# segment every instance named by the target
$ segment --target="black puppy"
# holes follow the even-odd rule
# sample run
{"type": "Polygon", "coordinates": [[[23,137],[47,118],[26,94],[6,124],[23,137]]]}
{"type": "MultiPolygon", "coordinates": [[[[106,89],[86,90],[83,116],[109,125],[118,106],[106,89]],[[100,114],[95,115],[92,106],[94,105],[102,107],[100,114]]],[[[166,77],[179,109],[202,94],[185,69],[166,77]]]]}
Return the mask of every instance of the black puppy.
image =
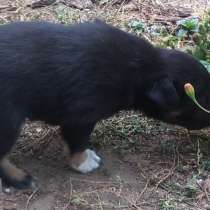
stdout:
{"type": "Polygon", "coordinates": [[[98,167],[101,159],[92,150],[88,149],[90,134],[97,122],[112,115],[119,110],[126,109],[138,109],[157,119],[195,129],[210,125],[210,117],[197,108],[185,94],[183,88],[185,82],[191,82],[196,88],[198,99],[203,106],[210,107],[210,76],[201,64],[189,55],[176,51],[155,48],[144,40],[101,22],[97,21],[92,23],[77,24],[72,26],[40,22],[36,23],[16,23],[0,26],[0,151],[0,177],[6,185],[18,188],[25,188],[34,184],[31,176],[18,169],[8,161],[5,157],[17,139],[21,126],[26,118],[33,120],[42,120],[53,125],[61,125],[63,136],[71,151],[70,167],[84,173],[89,172],[98,167]]]}

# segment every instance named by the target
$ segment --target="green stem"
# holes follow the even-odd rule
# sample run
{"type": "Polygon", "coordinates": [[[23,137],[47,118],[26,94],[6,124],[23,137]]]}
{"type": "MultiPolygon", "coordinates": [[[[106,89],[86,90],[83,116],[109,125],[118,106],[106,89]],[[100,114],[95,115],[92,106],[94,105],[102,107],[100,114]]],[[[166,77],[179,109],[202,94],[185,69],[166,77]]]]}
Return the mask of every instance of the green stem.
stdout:
{"type": "Polygon", "coordinates": [[[193,98],[194,103],[201,109],[206,112],[209,113],[210,113],[210,111],[201,106],[196,99],[197,98],[193,98]]]}

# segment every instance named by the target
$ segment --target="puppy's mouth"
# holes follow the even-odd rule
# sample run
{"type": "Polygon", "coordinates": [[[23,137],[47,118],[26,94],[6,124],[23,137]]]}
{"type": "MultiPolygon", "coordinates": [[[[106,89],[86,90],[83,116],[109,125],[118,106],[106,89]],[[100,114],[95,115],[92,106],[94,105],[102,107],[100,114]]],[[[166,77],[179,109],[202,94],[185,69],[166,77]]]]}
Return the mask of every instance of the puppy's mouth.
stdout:
{"type": "Polygon", "coordinates": [[[198,122],[198,120],[192,119],[188,118],[190,119],[183,119],[180,114],[179,116],[176,112],[176,115],[173,115],[174,113],[171,115],[170,114],[166,116],[164,120],[169,123],[172,124],[177,125],[190,130],[198,130],[206,128],[210,126],[210,122],[206,122],[202,121],[198,122]]]}
{"type": "Polygon", "coordinates": [[[192,123],[194,122],[190,119],[189,120],[185,119],[182,118],[182,112],[180,111],[173,111],[169,113],[165,113],[163,119],[164,117],[164,121],[171,124],[180,126],[190,130],[197,130],[203,128],[203,127],[196,123],[192,123]]]}
{"type": "Polygon", "coordinates": [[[210,126],[210,125],[206,125],[202,126],[198,124],[194,125],[189,125],[191,126],[187,125],[185,126],[184,124],[183,127],[189,130],[199,130],[204,129],[210,126]]]}

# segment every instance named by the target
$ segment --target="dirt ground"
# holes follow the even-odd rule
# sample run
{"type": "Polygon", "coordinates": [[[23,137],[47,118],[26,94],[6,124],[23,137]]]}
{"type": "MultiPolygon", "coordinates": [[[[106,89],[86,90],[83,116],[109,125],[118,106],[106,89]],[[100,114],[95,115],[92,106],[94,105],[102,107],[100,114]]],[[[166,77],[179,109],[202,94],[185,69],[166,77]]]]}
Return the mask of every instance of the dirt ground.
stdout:
{"type": "MultiPolygon", "coordinates": [[[[59,128],[46,125],[40,122],[27,122],[15,147],[10,156],[11,161],[35,176],[38,180],[39,188],[34,191],[30,190],[18,191],[13,189],[9,192],[0,193],[0,210],[106,210],[113,209],[122,210],[127,209],[134,210],[199,210],[210,209],[210,155],[210,131],[206,130],[190,132],[182,128],[169,125],[147,118],[140,113],[128,112],[121,112],[111,118],[98,123],[92,135],[93,145],[103,160],[102,166],[94,172],[87,175],[76,173],[68,168],[68,157],[63,148],[62,140],[59,134],[59,128]]],[[[13,1],[5,0],[0,0],[0,19],[2,23],[18,20],[45,20],[66,23],[88,20],[98,17],[124,29],[126,23],[135,18],[142,19],[148,22],[158,22],[169,23],[187,14],[194,15],[202,13],[210,2],[206,0],[194,0],[170,1],[164,0],[150,1],[144,0],[122,1],[96,0],[88,9],[77,0],[73,8],[58,1],[46,6],[32,9],[29,5],[34,1],[20,0],[13,1]]]]}

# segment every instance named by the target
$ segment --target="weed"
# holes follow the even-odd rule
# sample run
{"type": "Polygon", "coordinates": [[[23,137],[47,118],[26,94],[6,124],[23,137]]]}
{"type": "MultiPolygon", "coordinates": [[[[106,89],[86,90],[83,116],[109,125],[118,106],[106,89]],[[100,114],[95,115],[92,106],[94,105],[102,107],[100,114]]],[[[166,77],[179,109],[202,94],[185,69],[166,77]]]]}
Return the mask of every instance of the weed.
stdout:
{"type": "Polygon", "coordinates": [[[84,206],[88,205],[88,202],[81,196],[77,194],[76,194],[72,196],[71,203],[72,204],[76,206],[83,206],[84,204],[84,206]]]}
{"type": "Polygon", "coordinates": [[[191,36],[195,33],[197,33],[199,30],[199,24],[198,26],[199,21],[198,18],[193,18],[191,19],[185,19],[178,21],[177,20],[177,24],[179,28],[177,32],[176,33],[177,36],[182,39],[183,38],[191,36]]]}
{"type": "Polygon", "coordinates": [[[179,40],[177,36],[171,35],[169,35],[163,38],[162,39],[162,43],[160,43],[160,47],[165,47],[174,49],[178,47],[177,46],[179,40]]]}
{"type": "Polygon", "coordinates": [[[168,31],[166,27],[162,25],[156,24],[155,25],[151,25],[151,26],[147,28],[147,32],[153,35],[154,36],[163,36],[163,37],[168,35],[168,31]]]}
{"type": "Polygon", "coordinates": [[[198,192],[197,177],[198,176],[194,175],[192,177],[188,179],[187,183],[184,189],[184,196],[189,197],[187,198],[191,198],[195,197],[196,193],[198,192]]]}
{"type": "Polygon", "coordinates": [[[160,45],[162,47],[173,48],[171,49],[178,48],[182,47],[181,48],[199,60],[206,68],[210,73],[210,18],[210,8],[209,10],[202,18],[200,22],[198,18],[184,19],[177,22],[177,30],[173,33],[166,36],[161,39],[162,41],[160,45]]]}
{"type": "Polygon", "coordinates": [[[184,173],[189,171],[190,167],[189,165],[184,165],[180,163],[176,166],[176,171],[180,173],[184,173]]]}
{"type": "Polygon", "coordinates": [[[203,17],[203,19],[199,25],[199,27],[198,32],[193,34],[192,37],[193,43],[194,41],[194,48],[190,50],[187,51],[195,57],[198,58],[201,62],[207,69],[210,73],[210,35],[210,9],[207,14],[203,17]]]}
{"type": "Polygon", "coordinates": [[[141,34],[146,31],[146,25],[145,23],[138,20],[133,20],[128,23],[128,28],[129,28],[135,33],[138,35],[141,34]]]}
{"type": "Polygon", "coordinates": [[[80,15],[78,11],[78,13],[71,9],[67,8],[63,7],[65,8],[59,8],[55,10],[55,13],[57,18],[56,18],[60,23],[65,24],[70,24],[76,22],[80,19],[80,15]]]}
{"type": "Polygon", "coordinates": [[[204,167],[204,169],[210,171],[210,157],[208,158],[207,159],[203,161],[204,167]]]}
{"type": "Polygon", "coordinates": [[[160,203],[160,210],[175,210],[176,205],[175,204],[173,200],[162,200],[160,203]]]}

